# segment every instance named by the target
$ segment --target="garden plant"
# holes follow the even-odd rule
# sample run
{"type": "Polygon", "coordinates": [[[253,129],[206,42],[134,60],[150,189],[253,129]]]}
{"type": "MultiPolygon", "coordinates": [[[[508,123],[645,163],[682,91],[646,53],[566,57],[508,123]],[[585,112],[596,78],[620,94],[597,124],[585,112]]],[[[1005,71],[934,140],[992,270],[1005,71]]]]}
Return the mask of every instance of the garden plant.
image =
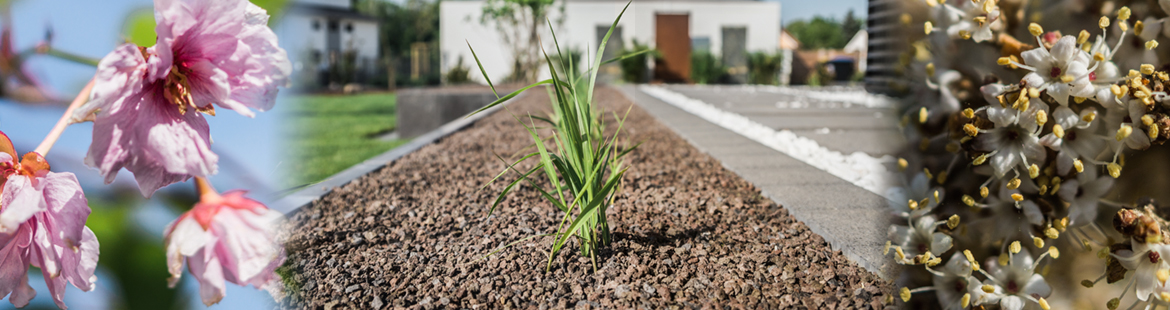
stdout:
{"type": "Polygon", "coordinates": [[[888,192],[896,221],[889,229],[885,253],[906,267],[898,280],[900,303],[913,308],[1049,309],[1062,308],[1155,309],[1170,306],[1170,263],[1165,259],[1170,253],[1166,206],[1140,196],[1160,194],[1138,184],[1166,187],[1165,177],[1127,180],[1127,176],[1159,168],[1155,164],[1129,161],[1145,152],[1157,152],[1170,136],[1170,104],[1166,91],[1170,78],[1166,69],[1170,54],[1158,41],[1170,34],[1170,1],[904,1],[905,13],[894,19],[910,35],[899,61],[904,83],[894,84],[907,98],[901,125],[910,144],[899,161],[906,185],[888,192]]]}
{"type": "Polygon", "coordinates": [[[120,45],[96,63],[96,73],[40,144],[33,150],[16,150],[8,136],[0,134],[0,295],[17,307],[25,307],[37,293],[28,280],[29,267],[39,267],[55,306],[65,309],[64,295],[68,283],[83,291],[92,291],[97,284],[96,270],[100,254],[98,236],[85,224],[92,210],[74,173],[57,171],[45,158],[66,128],[74,123],[93,122],[93,135],[84,164],[97,169],[108,185],[123,168],[133,174],[142,195],[148,198],[163,187],[193,179],[200,201],[172,222],[164,231],[165,258],[172,288],[179,281],[185,265],[200,285],[199,296],[205,305],[217,304],[224,296],[227,282],[277,290],[282,284],[274,270],[286,260],[283,248],[276,240],[275,227],[284,216],[236,190],[219,194],[206,178],[218,173],[218,156],[212,150],[207,117],[216,115],[216,108],[231,110],[248,117],[273,107],[279,87],[286,85],[292,67],[274,32],[268,26],[268,11],[245,0],[194,0],[186,1],[156,0],[154,6],[156,43],[150,47],[129,43],[120,45]]]}
{"type": "MultiPolygon", "coordinates": [[[[615,112],[613,116],[617,121],[617,127],[613,134],[606,136],[603,114],[594,109],[593,97],[598,70],[601,65],[621,59],[602,61],[601,56],[606,44],[629,4],[627,4],[603,38],[591,66],[579,76],[560,76],[557,72],[577,72],[572,62],[555,61],[544,52],[551,78],[534,83],[504,96],[473,113],[478,113],[496,106],[533,87],[547,84],[553,107],[552,117],[528,116],[529,123],[524,126],[533,139],[535,151],[527,154],[512,163],[488,184],[500,179],[511,170],[521,175],[505,187],[490,208],[493,212],[509,192],[522,182],[527,182],[539,191],[544,198],[565,213],[554,233],[527,237],[520,241],[536,237],[554,237],[546,270],[551,269],[553,259],[572,237],[578,237],[580,254],[591,257],[595,270],[597,251],[613,242],[605,212],[614,202],[625,171],[623,157],[638,146],[621,148],[618,139],[624,118],[615,112]],[[539,164],[526,171],[517,170],[515,166],[530,158],[539,159],[539,164]],[[541,137],[536,121],[546,124],[553,130],[550,137],[541,137]],[[545,189],[535,180],[533,174],[542,172],[552,187],[545,189]],[[545,141],[551,141],[555,148],[548,148],[545,141]],[[563,66],[558,71],[556,65],[563,66]]],[[[488,84],[493,84],[476,56],[480,70],[488,84]]],[[[567,55],[561,52],[554,33],[553,38],[558,55],[567,55]]],[[[636,53],[621,57],[637,57],[636,53]]]]}

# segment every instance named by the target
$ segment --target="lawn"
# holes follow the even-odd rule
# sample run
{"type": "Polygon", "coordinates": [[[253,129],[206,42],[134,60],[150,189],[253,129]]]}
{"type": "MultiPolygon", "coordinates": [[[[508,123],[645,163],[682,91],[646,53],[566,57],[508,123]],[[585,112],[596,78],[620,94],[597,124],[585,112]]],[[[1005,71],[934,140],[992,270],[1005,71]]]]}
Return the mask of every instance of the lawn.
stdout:
{"type": "Polygon", "coordinates": [[[395,130],[396,126],[396,96],[390,92],[344,96],[340,95],[306,95],[297,97],[288,108],[287,131],[293,158],[285,186],[297,186],[314,183],[363,161],[407,142],[409,140],[382,140],[378,137],[395,130]]]}

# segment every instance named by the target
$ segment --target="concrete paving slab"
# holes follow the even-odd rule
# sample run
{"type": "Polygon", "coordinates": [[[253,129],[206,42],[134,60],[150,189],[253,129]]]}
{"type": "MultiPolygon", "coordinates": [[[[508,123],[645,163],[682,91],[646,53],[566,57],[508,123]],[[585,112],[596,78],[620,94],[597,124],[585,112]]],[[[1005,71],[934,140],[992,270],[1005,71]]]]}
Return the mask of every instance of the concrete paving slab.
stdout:
{"type": "MultiPolygon", "coordinates": [[[[888,210],[886,200],[880,196],[785,154],[686,112],[630,86],[620,88],[625,95],[700,150],[720,160],[724,166],[760,188],[764,195],[788,209],[797,219],[806,223],[812,231],[822,236],[834,249],[839,250],[856,263],[888,280],[894,264],[883,258],[880,251],[885,242],[888,210]]],[[[720,91],[716,93],[712,87],[667,86],[673,91],[683,89],[688,93],[711,97],[734,97],[735,91],[720,91]]],[[[878,125],[874,123],[874,131],[881,131],[878,125]]],[[[878,135],[872,135],[856,138],[873,138],[878,135]]]]}

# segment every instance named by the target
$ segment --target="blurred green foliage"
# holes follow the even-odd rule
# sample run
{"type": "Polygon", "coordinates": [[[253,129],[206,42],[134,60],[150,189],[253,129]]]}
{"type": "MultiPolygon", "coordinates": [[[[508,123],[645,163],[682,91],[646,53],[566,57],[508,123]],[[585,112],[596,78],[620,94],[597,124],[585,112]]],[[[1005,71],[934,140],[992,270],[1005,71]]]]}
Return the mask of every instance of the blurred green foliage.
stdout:
{"type": "MultiPolygon", "coordinates": [[[[355,11],[377,18],[380,22],[379,37],[383,45],[382,56],[389,70],[394,70],[395,86],[406,86],[434,85],[440,83],[442,72],[436,69],[425,72],[417,79],[411,79],[411,48],[416,43],[424,43],[427,55],[423,55],[433,68],[438,68],[440,59],[438,46],[439,32],[439,1],[407,0],[402,2],[379,0],[354,0],[355,11]]],[[[387,75],[376,75],[371,84],[378,85],[388,85],[387,75]]]]}
{"type": "Polygon", "coordinates": [[[863,28],[864,20],[853,17],[853,13],[851,9],[846,16],[847,20],[843,22],[836,19],[819,16],[814,17],[811,21],[801,20],[796,20],[788,24],[785,29],[797,39],[800,43],[800,48],[804,50],[827,49],[842,49],[848,42],[859,30],[863,28]]]}
{"type": "Polygon", "coordinates": [[[749,83],[753,84],[770,85],[774,85],[778,84],[777,76],[780,70],[783,56],[778,53],[754,52],[749,54],[748,60],[749,76],[749,83]]]}
{"type": "MultiPolygon", "coordinates": [[[[152,7],[145,7],[131,12],[124,20],[122,34],[126,40],[140,46],[154,46],[156,39],[154,11],[152,7]]],[[[252,3],[266,10],[271,17],[270,24],[276,19],[290,0],[251,0],[252,3]]]]}
{"type": "MultiPolygon", "coordinates": [[[[114,277],[102,280],[115,282],[109,288],[114,289],[111,309],[186,309],[188,304],[182,294],[182,281],[173,289],[167,287],[168,272],[164,245],[161,236],[163,232],[144,231],[136,222],[134,215],[146,203],[135,188],[108,188],[96,194],[91,193],[87,198],[92,211],[86,223],[98,238],[100,245],[99,269],[114,277]]],[[[198,201],[193,192],[169,191],[160,193],[154,196],[178,214],[185,211],[198,201]]]]}
{"type": "Polygon", "coordinates": [[[695,84],[718,84],[726,81],[727,73],[727,67],[723,66],[719,58],[708,51],[694,51],[691,56],[691,77],[695,84]]]}
{"type": "MultiPolygon", "coordinates": [[[[648,82],[649,76],[648,61],[648,57],[660,57],[661,53],[656,50],[621,59],[619,62],[621,70],[622,79],[627,82],[634,83],[643,83],[648,82]]],[[[652,49],[647,45],[642,44],[635,39],[633,42],[633,47],[629,49],[623,49],[620,55],[625,55],[649,49],[652,49]]]]}
{"type": "Polygon", "coordinates": [[[299,96],[283,107],[285,113],[289,113],[285,119],[285,124],[290,124],[286,131],[286,140],[292,149],[294,160],[284,170],[289,172],[285,186],[294,186],[314,183],[408,141],[404,140],[381,141],[378,137],[396,129],[396,95],[388,93],[370,93],[360,95],[345,96],[335,95],[305,95],[299,96]]]}

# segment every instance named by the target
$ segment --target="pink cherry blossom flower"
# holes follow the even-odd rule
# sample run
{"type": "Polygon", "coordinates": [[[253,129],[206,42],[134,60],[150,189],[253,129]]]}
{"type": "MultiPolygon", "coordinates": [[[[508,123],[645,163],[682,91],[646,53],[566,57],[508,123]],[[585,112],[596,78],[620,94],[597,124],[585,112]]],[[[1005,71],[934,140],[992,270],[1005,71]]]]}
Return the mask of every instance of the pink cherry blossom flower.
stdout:
{"type": "Polygon", "coordinates": [[[155,46],[147,48],[126,44],[118,47],[100,62],[96,76],[92,100],[77,110],[73,121],[94,120],[93,141],[86,159],[87,164],[100,170],[107,182],[112,182],[119,170],[125,168],[134,174],[143,195],[148,196],[161,187],[195,177],[205,177],[216,173],[218,157],[210,148],[211,138],[205,114],[215,116],[215,106],[227,108],[249,117],[255,116],[251,108],[263,111],[273,107],[278,87],[286,84],[291,68],[286,52],[278,47],[276,35],[267,27],[267,12],[245,0],[155,0],[157,42],[155,46]]]}
{"type": "Polygon", "coordinates": [[[35,152],[26,153],[21,160],[17,162],[12,145],[4,134],[0,132],[0,298],[6,295],[15,307],[25,307],[37,292],[28,284],[27,274],[30,265],[40,268],[48,286],[50,294],[58,307],[66,309],[63,298],[67,282],[84,291],[92,290],[96,281],[94,273],[98,262],[99,245],[95,235],[85,224],[90,211],[87,201],[75,176],[71,173],[50,172],[48,164],[41,155],[35,152]]]}
{"type": "Polygon", "coordinates": [[[243,287],[249,284],[262,289],[271,289],[280,283],[275,271],[285,260],[285,252],[276,239],[276,226],[283,217],[280,212],[269,209],[261,203],[244,197],[245,191],[230,191],[221,195],[216,193],[203,178],[195,178],[202,193],[200,202],[169,225],[165,233],[168,268],[171,274],[169,281],[171,288],[179,281],[185,259],[191,274],[200,282],[200,293],[203,303],[209,306],[218,302],[224,297],[227,281],[243,287]]]}

